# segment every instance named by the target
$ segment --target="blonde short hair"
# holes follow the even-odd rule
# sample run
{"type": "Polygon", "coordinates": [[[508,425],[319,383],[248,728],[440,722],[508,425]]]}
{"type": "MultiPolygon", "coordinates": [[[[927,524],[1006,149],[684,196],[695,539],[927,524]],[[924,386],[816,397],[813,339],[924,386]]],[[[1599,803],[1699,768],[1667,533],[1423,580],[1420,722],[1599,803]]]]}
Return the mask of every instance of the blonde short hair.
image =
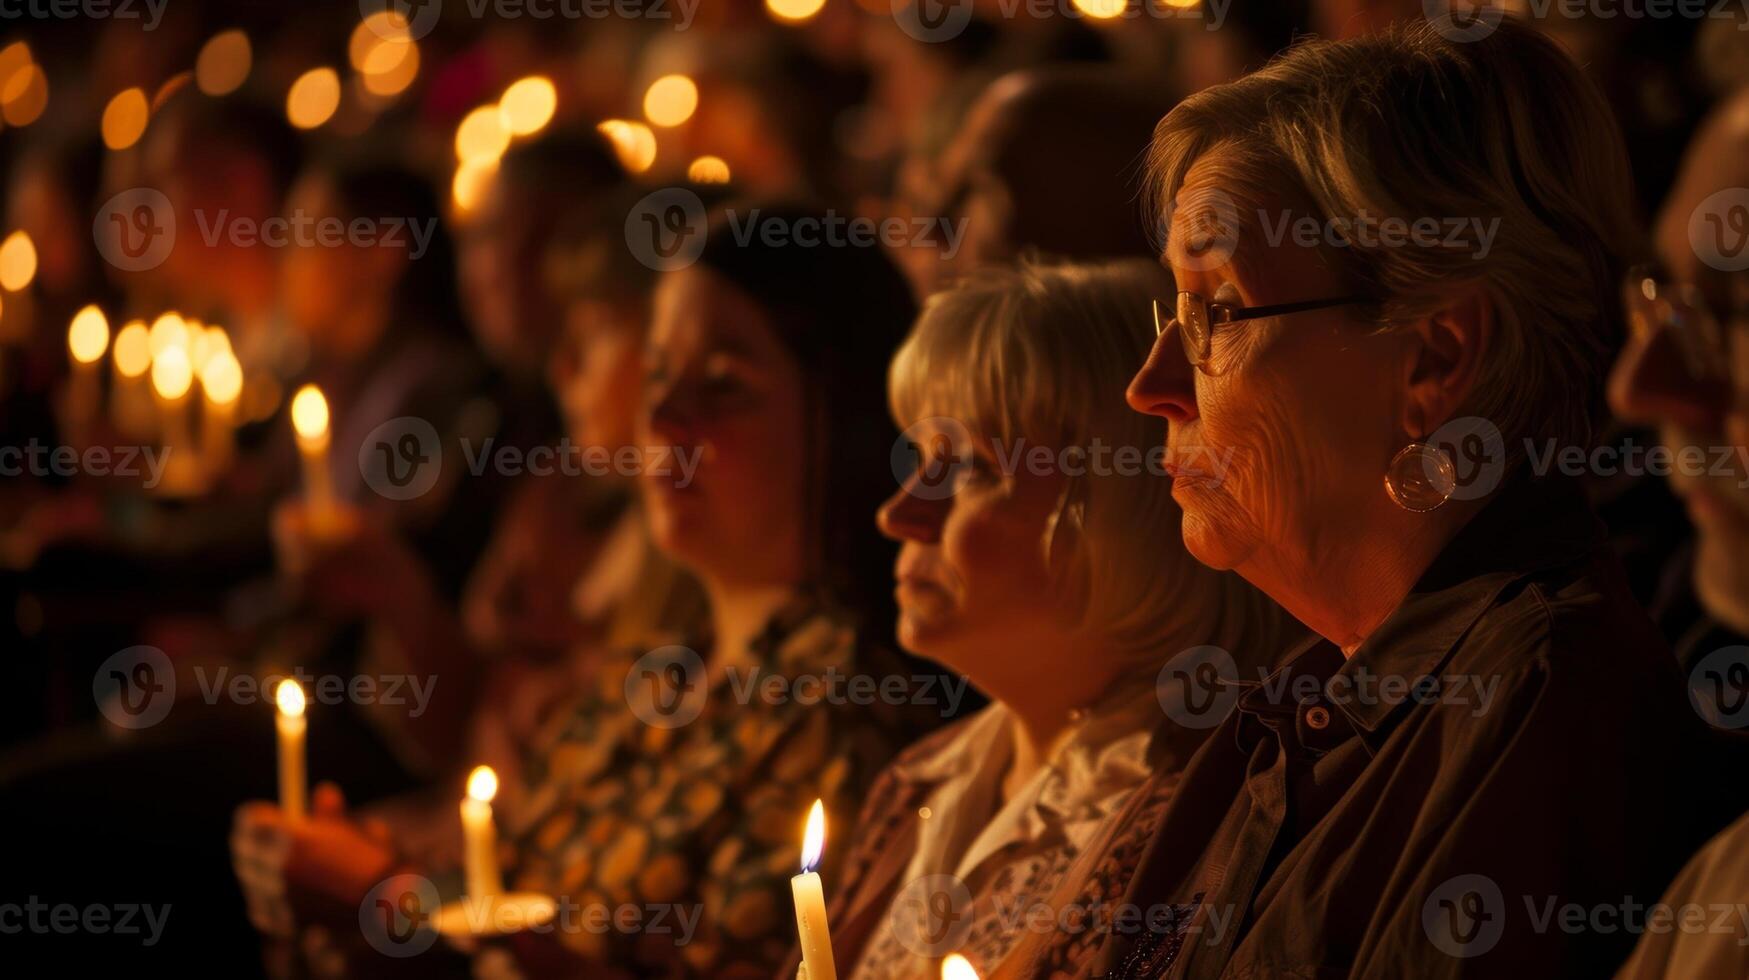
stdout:
{"type": "Polygon", "coordinates": [[[1157,665],[1191,645],[1214,644],[1227,649],[1240,664],[1273,660],[1284,620],[1279,608],[1233,573],[1210,570],[1191,557],[1182,544],[1180,510],[1172,498],[1170,479],[1145,461],[1158,459],[1166,437],[1163,420],[1135,412],[1125,404],[1126,384],[1145,359],[1154,338],[1149,303],[1171,292],[1171,281],[1154,262],[1132,260],[1099,265],[1024,263],[1015,268],[986,269],[930,298],[890,368],[889,386],[894,417],[904,426],[928,417],[949,417],[1005,447],[1044,446],[1056,450],[1105,446],[1111,455],[1125,448],[1137,466],[1087,466],[1068,474],[1054,533],[1070,532],[1061,588],[1085,628],[1106,634],[1138,666],[1157,665]]]}
{"type": "Polygon", "coordinates": [[[1305,41],[1257,72],[1187,97],[1160,122],[1150,150],[1148,190],[1151,214],[1161,220],[1196,161],[1216,153],[1227,185],[1256,202],[1273,196],[1309,210],[1321,223],[1361,217],[1499,219],[1491,248],[1437,246],[1383,247],[1359,243],[1324,250],[1350,291],[1375,301],[1382,329],[1435,312],[1453,287],[1479,284],[1491,301],[1498,324],[1486,362],[1464,414],[1486,417],[1502,431],[1510,454],[1529,437],[1586,445],[1601,411],[1603,381],[1622,339],[1617,284],[1625,267],[1645,246],[1632,215],[1630,171],[1619,127],[1600,94],[1555,43],[1508,17],[1487,38],[1456,43],[1423,22],[1345,41],[1305,41]]]}

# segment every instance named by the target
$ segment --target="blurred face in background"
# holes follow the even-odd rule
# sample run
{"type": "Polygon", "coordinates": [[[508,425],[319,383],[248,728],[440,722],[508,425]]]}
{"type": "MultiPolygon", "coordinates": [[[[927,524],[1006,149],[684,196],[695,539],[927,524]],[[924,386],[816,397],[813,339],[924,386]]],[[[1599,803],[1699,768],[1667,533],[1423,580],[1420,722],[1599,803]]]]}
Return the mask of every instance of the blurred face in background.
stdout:
{"type": "Polygon", "coordinates": [[[1683,171],[1658,224],[1656,239],[1662,268],[1649,277],[1631,277],[1623,286],[1630,319],[1629,339],[1609,381],[1611,406],[1625,421],[1658,426],[1662,443],[1676,454],[1670,486],[1685,501],[1698,535],[1694,584],[1701,602],[1714,617],[1738,632],[1749,632],[1749,449],[1749,291],[1749,270],[1729,271],[1731,257],[1749,254],[1749,210],[1742,199],[1719,201],[1712,194],[1742,184],[1741,165],[1749,147],[1749,100],[1739,98],[1735,122],[1725,113],[1691,145],[1683,171]],[[1698,232],[1712,262],[1704,261],[1690,235],[1698,232]],[[1681,465],[1684,450],[1697,465],[1681,465]]]}
{"type": "Polygon", "coordinates": [[[1068,634],[1073,627],[1060,603],[1048,552],[1066,478],[1054,468],[1036,473],[1026,466],[1004,467],[991,440],[968,435],[960,425],[940,427],[929,417],[905,431],[916,439],[917,470],[881,508],[877,519],[882,532],[902,544],[895,571],[899,643],[907,649],[979,678],[988,672],[991,657],[1012,656],[1016,649],[1033,649],[1043,638],[1068,634]]]}
{"type": "Polygon", "coordinates": [[[642,444],[672,450],[648,456],[642,486],[652,533],[657,545],[705,579],[756,584],[790,584],[798,581],[805,566],[804,443],[806,402],[800,366],[767,322],[765,314],[743,292],[706,267],[696,266],[666,275],[658,288],[646,352],[642,444]],[[697,463],[689,481],[682,468],[688,459],[697,463]]]}
{"type": "Polygon", "coordinates": [[[286,218],[304,224],[305,232],[287,231],[288,244],[281,249],[280,274],[282,303],[291,327],[308,339],[317,355],[348,360],[369,351],[388,327],[395,287],[408,260],[406,245],[357,245],[344,236],[339,244],[320,244],[334,235],[318,236],[318,222],[349,224],[353,218],[343,210],[327,177],[315,173],[298,179],[288,198],[286,218]]]}
{"type": "Polygon", "coordinates": [[[600,447],[611,452],[637,443],[637,425],[644,374],[643,312],[603,301],[578,301],[568,306],[564,330],[554,355],[549,362],[549,381],[556,395],[570,439],[584,447],[600,447]]]}
{"type": "Polygon", "coordinates": [[[562,315],[543,280],[539,258],[543,244],[533,212],[537,205],[530,195],[495,179],[458,235],[458,285],[469,322],[482,349],[503,369],[538,377],[562,315]]]}

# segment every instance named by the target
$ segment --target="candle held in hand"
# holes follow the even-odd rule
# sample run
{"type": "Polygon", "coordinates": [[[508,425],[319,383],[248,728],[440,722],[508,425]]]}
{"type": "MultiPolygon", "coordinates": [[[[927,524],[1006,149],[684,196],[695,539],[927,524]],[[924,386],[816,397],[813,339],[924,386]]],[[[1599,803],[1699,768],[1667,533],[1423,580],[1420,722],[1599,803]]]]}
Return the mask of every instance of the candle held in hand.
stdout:
{"type": "Polygon", "coordinates": [[[291,405],[291,416],[303,462],[306,500],[312,527],[318,530],[328,527],[334,516],[334,499],[328,464],[330,416],[328,404],[322,392],[315,385],[306,384],[296,392],[291,405]]]}
{"type": "Polygon", "coordinates": [[[792,878],[792,886],[802,958],[809,980],[837,980],[821,879],[818,873],[812,870],[819,862],[823,849],[825,830],[825,819],[822,801],[816,800],[809,814],[802,852],[802,873],[792,878]]]}
{"type": "Polygon", "coordinates": [[[277,722],[278,736],[280,805],[288,820],[299,821],[306,817],[305,737],[307,724],[305,716],[306,700],[300,685],[295,680],[285,679],[275,688],[275,699],[278,706],[277,722]]]}
{"type": "Polygon", "coordinates": [[[461,810],[465,847],[464,867],[468,897],[472,899],[491,898],[502,894],[503,888],[496,855],[496,838],[491,802],[497,793],[498,781],[494,771],[489,766],[475,767],[468,780],[466,794],[461,804],[461,810]]]}

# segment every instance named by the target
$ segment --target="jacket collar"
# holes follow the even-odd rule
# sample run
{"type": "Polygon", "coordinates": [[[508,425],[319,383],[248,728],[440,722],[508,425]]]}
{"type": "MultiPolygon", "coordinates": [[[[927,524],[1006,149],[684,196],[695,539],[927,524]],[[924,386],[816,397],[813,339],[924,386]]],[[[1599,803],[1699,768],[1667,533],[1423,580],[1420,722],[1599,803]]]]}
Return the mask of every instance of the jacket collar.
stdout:
{"type": "Polygon", "coordinates": [[[1311,672],[1324,679],[1324,691],[1344,694],[1326,698],[1343,714],[1350,726],[1374,744],[1390,732],[1395,715],[1414,699],[1357,698],[1345,695],[1364,684],[1376,692],[1380,678],[1401,678],[1411,686],[1424,677],[1437,677],[1460,641],[1510,585],[1537,571],[1577,562],[1603,545],[1606,533],[1577,484],[1565,477],[1511,481],[1455,535],[1393,613],[1344,662],[1334,645],[1315,636],[1288,658],[1288,663],[1239,700],[1240,709],[1258,716],[1294,710],[1293,704],[1273,705],[1269,692],[1290,690],[1289,676],[1311,672]]]}

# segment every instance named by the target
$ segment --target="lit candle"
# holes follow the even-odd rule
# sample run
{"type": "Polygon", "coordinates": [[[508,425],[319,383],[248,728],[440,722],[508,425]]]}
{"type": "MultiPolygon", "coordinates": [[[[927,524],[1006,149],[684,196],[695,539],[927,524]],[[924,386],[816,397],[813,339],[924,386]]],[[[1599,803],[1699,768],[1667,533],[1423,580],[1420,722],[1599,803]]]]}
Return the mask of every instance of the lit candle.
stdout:
{"type": "Polygon", "coordinates": [[[956,953],[951,953],[943,961],[941,967],[941,980],[980,980],[980,976],[970,963],[963,955],[956,953]]]}
{"type": "Polygon", "coordinates": [[[328,469],[329,429],[329,408],[321,391],[313,384],[306,384],[297,391],[291,405],[292,421],[303,461],[305,492],[311,526],[319,532],[330,525],[334,512],[334,496],[328,469]]]}
{"type": "Polygon", "coordinates": [[[68,332],[68,346],[72,361],[72,370],[67,407],[70,421],[77,426],[84,426],[96,415],[100,396],[98,366],[109,345],[110,332],[106,317],[96,305],[87,305],[72,318],[68,332]]]}
{"type": "Polygon", "coordinates": [[[496,838],[491,802],[497,793],[498,781],[494,771],[488,766],[481,765],[472,770],[467,783],[466,794],[460,808],[465,842],[464,867],[467,892],[470,898],[490,898],[500,895],[503,889],[497,861],[496,838]]]}
{"type": "Polygon", "coordinates": [[[301,687],[295,680],[285,679],[280,682],[274,693],[278,708],[277,719],[280,805],[288,820],[302,821],[306,814],[305,738],[307,723],[305,716],[306,699],[301,687]]]}
{"type": "Polygon", "coordinates": [[[168,459],[166,474],[169,478],[159,485],[167,491],[178,492],[185,488],[192,474],[183,458],[189,447],[188,410],[188,395],[193,382],[193,373],[183,346],[170,346],[152,358],[151,383],[159,405],[162,428],[160,441],[168,459]]]}
{"type": "Polygon", "coordinates": [[[826,914],[826,908],[820,876],[811,869],[818,864],[822,853],[825,833],[825,817],[822,801],[816,800],[808,817],[802,851],[802,873],[792,878],[792,890],[803,962],[808,980],[837,980],[826,914]]]}
{"type": "Polygon", "coordinates": [[[221,471],[232,455],[236,407],[243,385],[243,378],[240,364],[228,348],[211,352],[199,372],[204,398],[204,414],[202,422],[202,457],[210,473],[221,471]]]}
{"type": "Polygon", "coordinates": [[[111,405],[112,420],[121,433],[143,438],[152,434],[155,422],[152,399],[146,375],[151,366],[148,328],[142,320],[134,320],[123,326],[117,333],[112,344],[114,372],[112,380],[111,405]]]}

